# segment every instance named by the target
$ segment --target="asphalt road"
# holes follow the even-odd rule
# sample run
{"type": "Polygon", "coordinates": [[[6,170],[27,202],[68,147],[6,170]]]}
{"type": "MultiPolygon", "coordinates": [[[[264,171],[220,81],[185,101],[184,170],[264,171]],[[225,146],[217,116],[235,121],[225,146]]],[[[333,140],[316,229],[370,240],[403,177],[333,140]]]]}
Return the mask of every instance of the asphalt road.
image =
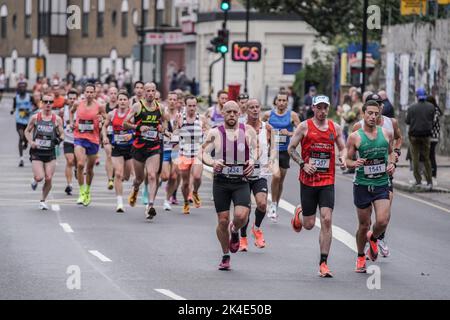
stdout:
{"type": "MultiPolygon", "coordinates": [[[[335,275],[334,279],[322,279],[317,276],[319,252],[318,240],[319,228],[294,234],[290,226],[292,208],[299,200],[298,169],[293,166],[287,178],[282,206],[278,225],[266,220],[263,224],[267,247],[261,250],[251,245],[248,253],[232,254],[232,271],[224,272],[216,270],[222,254],[215,234],[216,216],[211,199],[212,180],[206,173],[200,195],[204,202],[203,209],[193,209],[191,216],[183,216],[180,205],[168,213],[162,211],[162,192],[158,198],[158,214],[153,222],[146,222],[144,215],[144,207],[128,208],[125,215],[115,215],[115,194],[106,189],[106,179],[103,165],[96,168],[93,190],[93,204],[86,209],[75,204],[76,198],[65,196],[64,159],[59,157],[50,204],[53,210],[44,213],[37,209],[40,193],[32,191],[29,184],[32,176],[30,162],[26,162],[25,168],[18,168],[17,139],[13,117],[9,115],[9,102],[4,100],[0,108],[0,127],[2,131],[2,142],[0,146],[0,249],[0,299],[205,299],[209,300],[236,299],[254,300],[277,299],[450,299],[450,280],[447,275],[450,258],[450,210],[403,195],[397,194],[387,238],[392,255],[369,264],[379,266],[382,289],[368,289],[367,281],[371,275],[354,273],[356,254],[353,250],[357,221],[352,199],[352,184],[348,177],[338,175],[336,190],[336,207],[333,218],[335,229],[329,264],[335,275]],[[70,290],[67,285],[71,266],[79,269],[81,289],[70,290]]],[[[125,188],[127,192],[131,189],[129,183],[125,188]]]]}

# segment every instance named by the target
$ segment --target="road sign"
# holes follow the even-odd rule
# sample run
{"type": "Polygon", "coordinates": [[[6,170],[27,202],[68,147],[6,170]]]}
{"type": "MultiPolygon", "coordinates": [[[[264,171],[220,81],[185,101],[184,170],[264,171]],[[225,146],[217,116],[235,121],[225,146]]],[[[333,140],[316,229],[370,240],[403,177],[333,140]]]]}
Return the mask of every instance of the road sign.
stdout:
{"type": "Polygon", "coordinates": [[[36,58],[35,63],[35,70],[36,74],[40,74],[43,73],[44,69],[44,59],[42,58],[36,58]]]}
{"type": "Polygon", "coordinates": [[[401,0],[401,15],[426,15],[427,1],[428,0],[401,0]]]}
{"type": "Polygon", "coordinates": [[[236,62],[258,62],[261,60],[262,52],[262,46],[260,42],[234,42],[232,46],[232,60],[236,62]]]}
{"type": "Polygon", "coordinates": [[[438,4],[445,5],[446,5],[450,4],[450,0],[438,0],[438,4]]]}

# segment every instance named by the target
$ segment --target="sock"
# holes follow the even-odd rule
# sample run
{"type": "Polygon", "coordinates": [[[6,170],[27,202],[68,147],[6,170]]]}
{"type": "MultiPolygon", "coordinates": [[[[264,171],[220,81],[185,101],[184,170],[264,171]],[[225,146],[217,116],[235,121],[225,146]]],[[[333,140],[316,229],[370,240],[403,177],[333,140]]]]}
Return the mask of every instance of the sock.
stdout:
{"type": "Polygon", "coordinates": [[[374,242],[377,242],[377,237],[376,239],[372,233],[370,240],[374,242]]]}
{"type": "Polygon", "coordinates": [[[274,207],[278,208],[278,203],[276,202],[272,202],[272,206],[276,206],[274,207]]]}
{"type": "Polygon", "coordinates": [[[250,217],[249,217],[245,226],[240,229],[241,237],[247,237],[247,229],[250,221],[250,217]]]}
{"type": "Polygon", "coordinates": [[[378,238],[379,240],[383,240],[385,237],[385,232],[383,232],[378,238]]]}
{"type": "Polygon", "coordinates": [[[224,254],[222,259],[225,260],[226,259],[230,259],[230,254],[228,253],[226,254],[224,254]]]}
{"type": "Polygon", "coordinates": [[[123,197],[121,196],[117,196],[117,200],[118,206],[123,206],[123,197]]]}
{"type": "Polygon", "coordinates": [[[23,161],[24,159],[23,155],[22,157],[21,155],[20,160],[23,161]]]}
{"type": "Polygon", "coordinates": [[[234,224],[234,222],[231,229],[231,232],[236,234],[237,232],[238,234],[239,230],[236,230],[234,224]]]}
{"type": "Polygon", "coordinates": [[[363,252],[362,254],[358,253],[358,255],[359,259],[361,257],[365,257],[365,255],[363,252]]]}
{"type": "Polygon", "coordinates": [[[328,254],[321,254],[320,262],[319,264],[320,266],[323,262],[327,263],[328,254]]]}
{"type": "Polygon", "coordinates": [[[255,225],[258,229],[260,227],[263,220],[265,216],[265,212],[258,210],[258,208],[256,208],[255,213],[255,225]]]}

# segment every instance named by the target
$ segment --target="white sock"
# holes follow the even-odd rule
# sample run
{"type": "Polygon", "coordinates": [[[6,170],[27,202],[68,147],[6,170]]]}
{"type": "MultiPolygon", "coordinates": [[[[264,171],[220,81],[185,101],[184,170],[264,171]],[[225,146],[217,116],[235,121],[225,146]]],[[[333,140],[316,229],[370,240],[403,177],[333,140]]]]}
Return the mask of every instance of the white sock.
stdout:
{"type": "Polygon", "coordinates": [[[23,156],[19,158],[21,159],[19,160],[23,161],[24,160],[23,156]]]}
{"type": "Polygon", "coordinates": [[[118,206],[123,206],[123,197],[121,196],[117,196],[117,200],[118,206]]]}
{"type": "Polygon", "coordinates": [[[276,206],[274,207],[278,208],[278,203],[276,202],[272,202],[272,206],[276,206]]]}

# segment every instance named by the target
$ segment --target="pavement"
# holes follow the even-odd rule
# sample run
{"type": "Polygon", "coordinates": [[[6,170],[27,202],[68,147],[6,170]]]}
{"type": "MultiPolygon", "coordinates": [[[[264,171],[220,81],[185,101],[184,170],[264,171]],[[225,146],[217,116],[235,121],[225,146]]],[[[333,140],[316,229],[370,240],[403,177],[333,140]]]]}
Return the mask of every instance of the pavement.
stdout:
{"type": "MultiPolygon", "coordinates": [[[[17,137],[7,100],[0,105],[0,126],[3,130],[3,141],[0,145],[0,241],[2,248],[0,263],[0,299],[64,300],[101,299],[174,300],[268,300],[352,299],[363,300],[398,299],[450,299],[450,279],[445,276],[450,262],[450,206],[398,191],[394,200],[391,220],[386,238],[391,249],[391,257],[368,263],[375,274],[356,274],[354,270],[356,257],[354,235],[358,224],[353,200],[351,177],[339,174],[336,183],[336,203],[333,218],[333,241],[328,264],[336,277],[324,280],[317,276],[319,256],[319,227],[297,234],[291,230],[290,221],[295,207],[299,201],[298,169],[294,164],[286,179],[280,210],[280,220],[276,225],[265,218],[263,225],[267,246],[264,250],[255,248],[251,237],[249,252],[233,254],[231,259],[232,271],[224,272],[216,270],[222,254],[215,233],[217,219],[211,199],[212,179],[206,171],[200,193],[203,203],[202,209],[193,209],[190,216],[183,216],[181,206],[175,206],[171,212],[162,211],[163,193],[159,194],[157,200],[158,214],[152,222],[145,221],[144,208],[140,203],[135,209],[127,207],[124,215],[115,214],[115,194],[106,188],[107,181],[103,166],[96,167],[93,188],[93,204],[87,208],[76,206],[77,187],[72,197],[65,195],[64,160],[59,158],[49,203],[53,209],[45,213],[37,210],[40,188],[35,192],[30,189],[31,165],[27,160],[25,168],[18,168],[17,137]]],[[[127,182],[125,189],[127,194],[131,187],[127,182]]]]}

